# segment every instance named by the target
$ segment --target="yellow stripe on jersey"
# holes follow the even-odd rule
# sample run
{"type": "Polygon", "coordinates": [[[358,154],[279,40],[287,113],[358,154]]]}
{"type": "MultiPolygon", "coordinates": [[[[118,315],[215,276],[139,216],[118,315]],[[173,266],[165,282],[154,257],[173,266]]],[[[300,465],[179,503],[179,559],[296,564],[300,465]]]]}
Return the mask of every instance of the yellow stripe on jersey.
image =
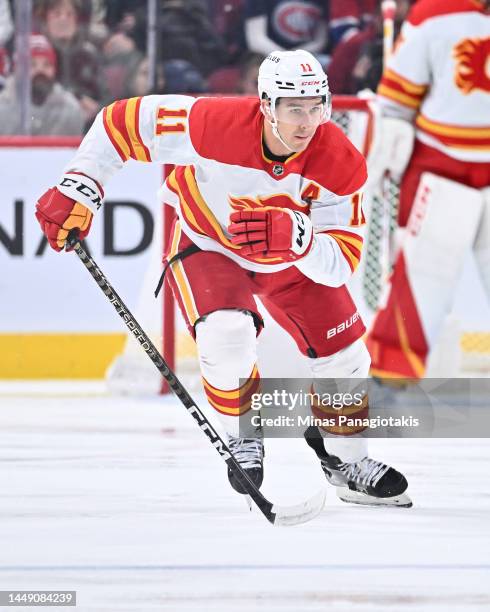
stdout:
{"type": "Polygon", "coordinates": [[[428,88],[426,85],[418,85],[412,82],[390,69],[386,69],[383,74],[383,78],[386,78],[396,82],[397,83],[402,86],[405,91],[409,94],[413,94],[414,96],[421,97],[424,95],[428,88]]]}
{"type": "Polygon", "coordinates": [[[352,272],[354,272],[359,264],[360,260],[359,258],[355,256],[343,242],[334,237],[341,250],[348,261],[351,268],[352,272]]]}
{"type": "MultiPolygon", "coordinates": [[[[191,288],[181,261],[176,261],[171,265],[171,270],[184,306],[187,317],[191,325],[195,324],[199,317],[195,304],[191,288]]],[[[171,259],[178,252],[178,248],[181,236],[181,227],[179,222],[176,222],[172,239],[170,252],[167,259],[171,259]]]]}
{"type": "Polygon", "coordinates": [[[111,135],[117,143],[126,158],[128,160],[131,156],[129,147],[120,131],[115,127],[112,115],[116,102],[106,107],[106,118],[107,126],[109,130],[111,135]]]}
{"type": "Polygon", "coordinates": [[[402,104],[411,108],[416,109],[420,106],[420,98],[414,98],[408,95],[400,93],[396,90],[389,87],[383,84],[379,84],[377,91],[378,95],[391,99],[402,104]]]}
{"type": "Polygon", "coordinates": [[[187,186],[195,202],[201,211],[213,228],[222,243],[229,248],[236,250],[240,250],[240,246],[234,244],[225,236],[221,227],[215,216],[214,216],[200,193],[192,171],[192,167],[188,165],[185,169],[184,176],[187,186]]]}
{"type": "Polygon", "coordinates": [[[179,198],[180,203],[182,208],[182,211],[187,222],[191,227],[193,229],[202,235],[206,235],[205,231],[198,223],[189,205],[185,199],[179,186],[175,175],[175,171],[172,172],[167,179],[167,181],[172,190],[175,191],[179,198]]]}
{"type": "Polygon", "coordinates": [[[142,161],[151,161],[148,157],[143,145],[143,144],[137,134],[136,128],[139,118],[137,115],[137,109],[140,98],[134,97],[127,100],[125,112],[125,122],[129,137],[137,160],[142,161]]]}
{"type": "Polygon", "coordinates": [[[423,115],[419,115],[416,120],[416,124],[422,128],[435,134],[446,136],[453,136],[478,140],[479,139],[486,139],[490,138],[490,128],[476,127],[466,127],[454,126],[433,122],[423,115]]]}
{"type": "Polygon", "coordinates": [[[354,272],[360,262],[360,257],[363,241],[361,237],[347,236],[343,233],[338,234],[332,230],[325,233],[333,238],[334,238],[342,252],[346,258],[352,271],[354,272]],[[349,245],[350,245],[359,252],[359,255],[352,251],[349,245]]]}

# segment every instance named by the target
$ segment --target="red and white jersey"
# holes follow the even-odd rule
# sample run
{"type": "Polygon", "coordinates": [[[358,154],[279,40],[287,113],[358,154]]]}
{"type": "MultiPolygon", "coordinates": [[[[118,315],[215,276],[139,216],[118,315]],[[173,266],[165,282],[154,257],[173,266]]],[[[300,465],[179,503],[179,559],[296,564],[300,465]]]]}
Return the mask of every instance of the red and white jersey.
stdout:
{"type": "Polygon", "coordinates": [[[195,98],[178,95],[154,95],[115,102],[100,112],[67,170],[81,172],[102,184],[129,159],[173,164],[177,166],[161,189],[161,199],[175,207],[185,232],[200,249],[223,253],[247,269],[259,272],[276,272],[295,264],[305,275],[322,284],[336,286],[345,284],[360,260],[364,220],[361,204],[361,189],[366,179],[365,159],[333,123],[320,125],[306,151],[292,155],[285,163],[270,160],[264,153],[262,143],[263,118],[257,98],[195,98]],[[304,258],[293,263],[280,257],[241,256],[239,247],[233,244],[227,231],[230,214],[239,209],[277,207],[298,210],[310,216],[315,232],[313,246],[304,258]]]}
{"type": "Polygon", "coordinates": [[[490,161],[490,15],[478,0],[420,0],[412,8],[403,27],[378,89],[379,98],[383,106],[383,114],[410,117],[415,114],[417,137],[423,142],[458,160],[480,162],[490,161]]]}

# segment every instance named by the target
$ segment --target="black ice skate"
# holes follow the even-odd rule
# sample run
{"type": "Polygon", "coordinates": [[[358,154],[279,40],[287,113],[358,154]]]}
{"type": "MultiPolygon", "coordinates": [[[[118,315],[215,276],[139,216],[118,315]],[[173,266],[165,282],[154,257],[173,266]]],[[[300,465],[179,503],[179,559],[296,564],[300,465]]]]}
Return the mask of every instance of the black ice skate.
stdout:
{"type": "MultiPolygon", "coordinates": [[[[263,480],[263,467],[264,447],[263,438],[246,438],[234,437],[228,434],[228,447],[237,461],[257,488],[260,488],[263,480]]],[[[240,483],[231,470],[228,467],[228,478],[231,485],[238,493],[244,494],[248,493],[241,487],[240,483]]]]}
{"type": "Polygon", "coordinates": [[[343,462],[337,457],[326,452],[323,439],[317,427],[312,426],[307,429],[304,435],[308,444],[315,452],[321,463],[322,468],[328,482],[337,488],[337,495],[342,501],[366,505],[412,507],[412,500],[404,493],[408,485],[406,478],[399,472],[383,463],[366,457],[357,462],[343,462]]]}

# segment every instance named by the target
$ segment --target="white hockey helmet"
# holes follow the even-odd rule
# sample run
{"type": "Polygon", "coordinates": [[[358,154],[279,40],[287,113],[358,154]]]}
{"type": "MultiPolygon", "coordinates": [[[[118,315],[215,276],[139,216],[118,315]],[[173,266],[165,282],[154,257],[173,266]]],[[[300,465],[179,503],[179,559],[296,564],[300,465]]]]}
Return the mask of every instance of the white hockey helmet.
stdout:
{"type": "Polygon", "coordinates": [[[312,97],[321,96],[325,102],[324,114],[321,122],[325,124],[331,117],[331,94],[329,90],[327,76],[318,60],[310,52],[298,49],[294,51],[274,51],[266,57],[260,66],[258,77],[258,93],[261,100],[266,96],[270,103],[272,116],[275,121],[275,111],[277,99],[283,97],[312,97]]]}

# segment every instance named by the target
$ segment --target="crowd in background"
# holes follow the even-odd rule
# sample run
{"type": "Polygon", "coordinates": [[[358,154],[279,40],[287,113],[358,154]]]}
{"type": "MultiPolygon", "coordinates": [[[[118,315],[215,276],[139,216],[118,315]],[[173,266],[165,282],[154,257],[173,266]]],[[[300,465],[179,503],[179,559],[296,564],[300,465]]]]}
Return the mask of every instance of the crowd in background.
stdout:
{"type": "MultiPolygon", "coordinates": [[[[147,0],[33,0],[32,33],[30,40],[31,72],[31,134],[78,135],[87,130],[100,108],[116,99],[155,93],[235,93],[256,95],[258,67],[265,56],[274,49],[307,49],[317,56],[327,71],[333,94],[354,94],[363,89],[375,89],[382,72],[382,22],[378,0],[157,0],[156,73],[153,87],[149,87],[147,50],[148,16],[147,0]]],[[[20,130],[18,91],[15,80],[15,0],[0,0],[0,135],[17,134],[20,130]]],[[[401,23],[413,0],[397,0],[397,28],[401,23]]]]}

